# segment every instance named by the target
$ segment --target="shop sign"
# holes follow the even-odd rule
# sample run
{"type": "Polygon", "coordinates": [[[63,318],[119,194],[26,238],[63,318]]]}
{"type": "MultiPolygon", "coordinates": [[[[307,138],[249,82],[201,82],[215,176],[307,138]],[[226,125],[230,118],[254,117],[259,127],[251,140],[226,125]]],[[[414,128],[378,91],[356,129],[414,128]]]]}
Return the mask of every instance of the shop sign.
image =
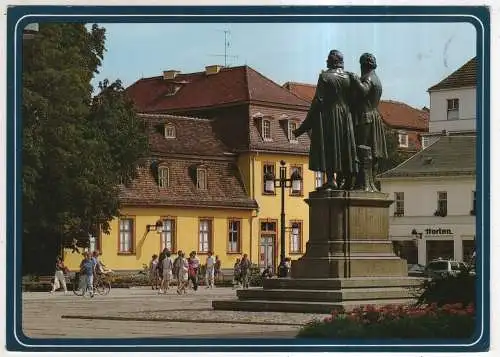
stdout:
{"type": "Polygon", "coordinates": [[[425,229],[425,234],[428,235],[452,235],[453,233],[451,229],[435,228],[429,228],[425,229]]]}

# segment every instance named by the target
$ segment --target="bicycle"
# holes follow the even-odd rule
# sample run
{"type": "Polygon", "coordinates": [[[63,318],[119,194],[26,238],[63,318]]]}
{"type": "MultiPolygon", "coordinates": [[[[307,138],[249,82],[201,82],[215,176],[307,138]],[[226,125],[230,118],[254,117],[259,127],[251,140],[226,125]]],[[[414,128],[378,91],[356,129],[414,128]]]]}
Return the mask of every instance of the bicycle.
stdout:
{"type": "Polygon", "coordinates": [[[100,295],[108,295],[111,289],[111,283],[107,273],[101,273],[95,275],[94,286],[94,290],[100,295]]]}

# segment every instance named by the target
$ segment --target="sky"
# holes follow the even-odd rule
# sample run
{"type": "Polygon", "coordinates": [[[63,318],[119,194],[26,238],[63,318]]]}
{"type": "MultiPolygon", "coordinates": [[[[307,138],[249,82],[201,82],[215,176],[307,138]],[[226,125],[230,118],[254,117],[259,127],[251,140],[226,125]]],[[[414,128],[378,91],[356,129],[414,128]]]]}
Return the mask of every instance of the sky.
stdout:
{"type": "Polygon", "coordinates": [[[325,60],[330,49],[339,49],[344,55],[345,69],[359,73],[359,56],[365,52],[371,52],[377,57],[377,71],[384,87],[382,99],[400,101],[418,108],[429,105],[428,88],[437,83],[476,55],[476,30],[471,24],[465,23],[287,23],[252,23],[248,24],[228,23],[178,24],[109,24],[100,24],[106,28],[106,51],[100,72],[95,78],[93,83],[96,88],[98,82],[106,78],[111,81],[121,79],[125,87],[142,78],[162,75],[162,71],[172,69],[187,73],[203,71],[206,65],[224,64],[225,30],[230,30],[227,34],[227,53],[229,66],[248,65],[280,85],[288,81],[316,84],[320,70],[325,69],[325,60]]]}

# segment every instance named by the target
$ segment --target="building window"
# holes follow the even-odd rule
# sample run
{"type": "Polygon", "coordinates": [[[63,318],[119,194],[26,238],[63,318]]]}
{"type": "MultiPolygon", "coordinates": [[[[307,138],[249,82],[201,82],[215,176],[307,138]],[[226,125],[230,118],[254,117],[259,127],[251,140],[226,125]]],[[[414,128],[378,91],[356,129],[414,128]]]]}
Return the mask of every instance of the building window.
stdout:
{"type": "Polygon", "coordinates": [[[206,190],[207,188],[207,173],[206,169],[197,169],[197,188],[202,190],[206,190]]]}
{"type": "Polygon", "coordinates": [[[472,208],[470,213],[471,215],[475,215],[476,213],[476,191],[472,191],[472,208]]]}
{"type": "Polygon", "coordinates": [[[314,171],[315,179],[315,188],[318,188],[322,186],[324,182],[323,177],[324,176],[322,172],[320,172],[316,171],[315,173],[314,171]]]}
{"type": "Polygon", "coordinates": [[[99,243],[98,238],[91,234],[89,234],[89,250],[92,252],[97,251],[99,248],[99,243]]]}
{"type": "Polygon", "coordinates": [[[238,253],[241,251],[240,246],[241,225],[241,221],[239,220],[231,219],[228,223],[228,252],[234,253],[238,253]]]}
{"type": "Polygon", "coordinates": [[[165,249],[165,248],[172,252],[173,251],[175,250],[175,220],[171,218],[166,218],[168,219],[163,219],[163,230],[160,236],[161,242],[161,250],[165,249]]]}
{"type": "Polygon", "coordinates": [[[266,119],[263,119],[262,122],[262,136],[265,141],[269,141],[272,140],[271,137],[271,124],[270,120],[266,119]]]}
{"type": "Polygon", "coordinates": [[[198,251],[201,253],[206,253],[211,250],[211,235],[212,221],[209,219],[201,219],[199,223],[199,247],[198,251]]]}
{"type": "Polygon", "coordinates": [[[160,188],[164,188],[169,187],[169,169],[164,167],[163,168],[159,168],[158,173],[158,184],[160,188]]]}
{"type": "Polygon", "coordinates": [[[422,149],[424,149],[428,147],[429,145],[430,138],[427,136],[423,136],[422,139],[422,149]]]}
{"type": "Polygon", "coordinates": [[[408,138],[408,134],[403,132],[398,133],[399,145],[401,147],[407,148],[409,145],[408,138]]]}
{"type": "Polygon", "coordinates": [[[133,253],[133,219],[127,219],[120,219],[119,224],[119,253],[123,253],[128,254],[133,253]]]}
{"type": "Polygon", "coordinates": [[[455,98],[453,99],[448,99],[447,102],[447,120],[454,120],[459,119],[459,99],[455,98]]]}
{"type": "Polygon", "coordinates": [[[288,121],[288,138],[291,143],[297,143],[298,141],[293,132],[297,127],[297,123],[292,121],[288,121]]]}
{"type": "Polygon", "coordinates": [[[447,192],[445,191],[440,191],[442,192],[438,192],[438,205],[437,210],[435,214],[435,216],[439,216],[443,217],[447,216],[447,192]]]}
{"type": "MultiPolygon", "coordinates": [[[[303,194],[303,186],[302,181],[299,186],[300,188],[300,189],[292,187],[291,186],[291,190],[290,194],[294,196],[302,196],[303,194]]],[[[300,166],[291,166],[291,175],[296,172],[302,177],[302,167],[300,166]]]]}
{"type": "Polygon", "coordinates": [[[263,176],[262,180],[263,184],[263,193],[266,194],[275,194],[274,185],[274,183],[272,187],[272,191],[270,186],[266,188],[265,181],[266,174],[272,174],[273,177],[275,177],[275,164],[273,163],[264,163],[263,166],[263,176]]]}
{"type": "Polygon", "coordinates": [[[297,221],[293,221],[295,222],[291,222],[290,248],[290,253],[295,253],[293,254],[301,253],[302,251],[302,223],[297,221]]]}
{"type": "Polygon", "coordinates": [[[170,139],[172,139],[176,137],[176,135],[175,126],[171,125],[172,124],[167,124],[166,126],[165,124],[164,134],[165,138],[170,139]]]}
{"type": "Polygon", "coordinates": [[[395,203],[395,207],[394,216],[404,216],[404,192],[396,192],[394,193],[395,203]]]}

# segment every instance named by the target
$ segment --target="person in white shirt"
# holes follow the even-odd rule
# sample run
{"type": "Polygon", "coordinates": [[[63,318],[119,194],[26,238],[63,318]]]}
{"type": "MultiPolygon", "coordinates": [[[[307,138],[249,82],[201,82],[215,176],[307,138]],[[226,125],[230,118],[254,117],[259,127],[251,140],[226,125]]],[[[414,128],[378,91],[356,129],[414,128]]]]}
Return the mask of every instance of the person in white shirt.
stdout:
{"type": "Polygon", "coordinates": [[[171,257],[171,253],[167,250],[165,258],[162,262],[163,266],[162,273],[163,274],[160,288],[159,293],[166,293],[170,286],[170,283],[173,277],[173,263],[171,257]]]}
{"type": "Polygon", "coordinates": [[[208,254],[206,262],[206,277],[205,275],[206,283],[206,288],[213,288],[214,286],[214,280],[215,264],[215,260],[213,256],[211,251],[209,251],[208,254]]]}
{"type": "Polygon", "coordinates": [[[149,276],[152,290],[158,289],[158,273],[157,269],[158,261],[158,257],[155,253],[150,261],[149,268],[149,276]]]}
{"type": "Polygon", "coordinates": [[[183,293],[186,294],[186,290],[188,283],[189,276],[188,275],[189,265],[188,261],[185,257],[185,253],[181,253],[180,258],[181,256],[181,261],[179,274],[179,278],[177,292],[179,295],[183,293]]]}

